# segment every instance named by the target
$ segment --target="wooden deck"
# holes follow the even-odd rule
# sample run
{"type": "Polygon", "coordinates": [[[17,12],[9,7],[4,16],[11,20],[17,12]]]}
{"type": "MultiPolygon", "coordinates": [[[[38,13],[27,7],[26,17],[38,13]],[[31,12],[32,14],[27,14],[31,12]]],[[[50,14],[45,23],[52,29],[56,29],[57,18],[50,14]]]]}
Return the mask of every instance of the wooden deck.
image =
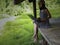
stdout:
{"type": "Polygon", "coordinates": [[[45,29],[39,28],[39,30],[41,34],[48,43],[50,45],[60,45],[60,19],[51,19],[50,22],[52,26],[52,28],[46,28],[48,29],[43,28],[45,29]]]}

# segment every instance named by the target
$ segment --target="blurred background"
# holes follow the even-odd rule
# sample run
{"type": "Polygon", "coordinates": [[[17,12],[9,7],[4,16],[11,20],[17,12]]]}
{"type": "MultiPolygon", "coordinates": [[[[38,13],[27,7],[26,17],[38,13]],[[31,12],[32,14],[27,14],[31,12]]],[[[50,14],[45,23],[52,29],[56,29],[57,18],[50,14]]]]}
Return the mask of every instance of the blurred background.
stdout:
{"type": "MultiPolygon", "coordinates": [[[[20,3],[17,5],[14,4],[14,0],[0,0],[0,45],[35,45],[33,41],[33,34],[34,30],[33,27],[33,23],[32,19],[27,15],[33,15],[33,4],[28,2],[28,0],[26,0],[21,3],[20,3]],[[2,28],[2,29],[1,30],[1,28],[2,28]]],[[[50,12],[52,16],[52,18],[59,18],[60,16],[60,0],[45,0],[46,4],[46,6],[50,12]]],[[[36,6],[37,4],[36,8],[37,12],[37,17],[39,17],[39,12],[40,12],[39,8],[38,3],[39,0],[36,0],[36,6]]],[[[39,39],[40,41],[42,37],[41,36],[40,31],[39,33],[39,39]]],[[[37,45],[39,45],[38,43],[37,45]]]]}

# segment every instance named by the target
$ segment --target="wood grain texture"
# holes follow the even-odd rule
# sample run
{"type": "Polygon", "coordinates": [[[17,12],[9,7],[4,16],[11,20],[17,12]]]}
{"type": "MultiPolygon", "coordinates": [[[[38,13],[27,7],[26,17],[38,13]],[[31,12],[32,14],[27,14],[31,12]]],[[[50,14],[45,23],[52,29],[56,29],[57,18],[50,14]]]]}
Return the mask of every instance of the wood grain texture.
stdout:
{"type": "Polygon", "coordinates": [[[39,30],[42,35],[48,43],[50,45],[60,45],[60,19],[51,19],[50,22],[52,27],[50,28],[40,28],[39,26],[39,30]]]}

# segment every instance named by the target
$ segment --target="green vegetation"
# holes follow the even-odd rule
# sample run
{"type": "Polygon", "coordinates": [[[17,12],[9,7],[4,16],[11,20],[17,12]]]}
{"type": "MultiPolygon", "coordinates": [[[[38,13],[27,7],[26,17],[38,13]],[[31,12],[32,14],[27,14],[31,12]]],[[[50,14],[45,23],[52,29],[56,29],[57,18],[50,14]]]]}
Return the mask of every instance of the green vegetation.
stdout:
{"type": "Polygon", "coordinates": [[[27,11],[30,11],[31,13],[32,9],[31,9],[32,8],[32,5],[26,1],[25,1],[18,5],[14,5],[13,1],[14,2],[13,0],[2,0],[0,1],[1,4],[0,4],[0,14],[8,14],[8,15],[22,15],[22,14],[26,14],[27,13],[27,11]],[[31,7],[31,8],[30,7],[31,7]]]}
{"type": "MultiPolygon", "coordinates": [[[[18,16],[14,21],[8,22],[6,23],[3,30],[0,30],[0,45],[33,45],[34,44],[33,41],[33,36],[32,38],[33,34],[33,21],[27,16],[29,15],[33,15],[33,10],[32,3],[29,3],[27,0],[18,5],[14,5],[13,2],[13,0],[0,0],[0,19],[5,17],[1,16],[4,14],[7,15],[5,14],[10,15],[18,16]]],[[[46,0],[46,5],[50,12],[53,18],[55,18],[60,17],[60,8],[59,3],[60,5],[59,1],[55,0],[46,0]]],[[[39,12],[38,1],[37,4],[37,14],[39,17],[39,12]]],[[[41,36],[39,32],[39,39],[41,39],[41,36]]]]}
{"type": "MultiPolygon", "coordinates": [[[[16,5],[15,6],[13,2],[15,1],[13,0],[0,0],[0,14],[4,14],[13,15],[23,15],[23,13],[26,14],[25,12],[29,11],[32,12],[33,8],[32,3],[29,3],[28,0],[26,0],[20,4],[16,5]],[[27,9],[28,9],[28,10],[27,11],[27,9]]],[[[58,7],[59,9],[60,5],[60,2],[59,4],[60,0],[46,0],[46,6],[50,9],[54,9],[58,7]]],[[[37,5],[37,10],[39,9],[39,8],[37,5]]],[[[38,1],[37,0],[37,4],[38,5],[38,1]]],[[[38,13],[39,13],[40,12],[38,12],[38,13]]],[[[31,14],[31,13],[30,12],[30,14],[31,14]]]]}
{"type": "MultiPolygon", "coordinates": [[[[19,17],[15,20],[11,22],[7,22],[5,26],[4,25],[4,30],[0,31],[2,34],[1,36],[0,34],[0,45],[33,45],[34,44],[33,41],[33,24],[32,20],[28,17],[29,18],[23,18],[25,17],[21,16],[19,17]],[[21,18],[21,19],[20,20],[20,18],[21,18]]],[[[40,36],[40,35],[39,34],[39,36],[40,36]]],[[[41,38],[40,37],[40,39],[41,39],[41,38]]]]}

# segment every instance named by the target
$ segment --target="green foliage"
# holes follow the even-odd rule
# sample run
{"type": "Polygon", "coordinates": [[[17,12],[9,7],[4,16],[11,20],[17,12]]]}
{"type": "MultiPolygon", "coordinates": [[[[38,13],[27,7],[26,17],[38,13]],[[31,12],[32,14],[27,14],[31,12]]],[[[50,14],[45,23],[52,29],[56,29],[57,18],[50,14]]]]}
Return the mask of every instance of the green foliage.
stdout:
{"type": "Polygon", "coordinates": [[[33,45],[33,36],[32,38],[33,34],[33,23],[31,19],[29,17],[27,18],[25,17],[24,19],[24,16],[20,16],[21,18],[18,17],[17,19],[11,22],[7,22],[5,26],[4,25],[4,30],[1,30],[0,33],[1,31],[0,40],[0,45],[33,45]]]}
{"type": "Polygon", "coordinates": [[[60,5],[60,0],[57,0],[56,3],[56,4],[60,5]]]}
{"type": "Polygon", "coordinates": [[[0,14],[4,14],[13,15],[20,15],[27,14],[31,14],[32,13],[32,9],[29,7],[31,7],[29,3],[26,1],[25,1],[18,5],[14,5],[13,0],[1,0],[0,3],[0,8],[1,6],[0,10],[0,14]]]}
{"type": "Polygon", "coordinates": [[[46,0],[46,6],[49,8],[55,8],[60,7],[60,4],[57,3],[60,2],[60,0],[46,0]]]}
{"type": "Polygon", "coordinates": [[[53,9],[49,9],[50,12],[53,18],[56,18],[60,17],[60,8],[55,8],[53,9]]]}
{"type": "MultiPolygon", "coordinates": [[[[15,16],[20,15],[29,14],[33,14],[33,8],[32,3],[29,3],[28,0],[26,0],[23,2],[17,5],[14,5],[14,2],[13,4],[14,0],[0,0],[0,14],[4,14],[13,15],[17,15],[15,16]]],[[[46,0],[46,5],[49,9],[52,8],[53,9],[59,7],[59,4],[60,0],[46,0]]],[[[37,0],[36,4],[37,2],[37,11],[38,9],[37,15],[39,15],[39,11],[38,0],[37,0]]]]}

